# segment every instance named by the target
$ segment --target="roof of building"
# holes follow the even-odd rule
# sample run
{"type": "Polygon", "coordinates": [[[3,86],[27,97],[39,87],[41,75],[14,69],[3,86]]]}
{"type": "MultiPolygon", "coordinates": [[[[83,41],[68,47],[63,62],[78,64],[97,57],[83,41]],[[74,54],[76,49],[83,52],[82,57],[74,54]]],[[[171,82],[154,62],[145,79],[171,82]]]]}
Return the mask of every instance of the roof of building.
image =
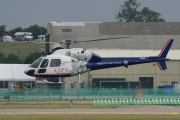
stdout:
{"type": "Polygon", "coordinates": [[[49,22],[48,27],[48,31],[50,34],[50,41],[57,42],[68,39],[73,40],[88,40],[104,38],[121,37],[127,37],[129,38],[116,39],[112,40],[100,41],[96,42],[80,43],[74,45],[71,47],[95,48],[102,49],[125,49],[140,50],[144,49],[149,50],[160,50],[165,43],[169,38],[175,39],[175,43],[172,47],[172,49],[180,49],[180,45],[179,47],[180,41],[180,22],[167,22],[143,23],[145,22],[139,23],[113,22],[96,23],[74,22],[49,22]]]}
{"type": "MultiPolygon", "coordinates": [[[[135,22],[131,23],[123,22],[102,22],[98,23],[98,22],[94,23],[80,22],[49,22],[48,25],[48,32],[50,35],[50,41],[56,42],[60,42],[60,41],[69,39],[72,40],[88,40],[105,38],[120,37],[127,37],[129,38],[115,39],[111,40],[81,43],[75,44],[70,47],[75,48],[96,49],[98,49],[106,52],[109,50],[120,51],[124,50],[124,52],[128,52],[129,50],[133,50],[140,51],[145,50],[146,52],[150,50],[161,50],[164,45],[168,39],[173,38],[171,39],[175,39],[171,49],[179,52],[180,48],[180,22],[135,22]]],[[[173,54],[172,58],[179,59],[180,59],[180,58],[177,54],[173,54]]]]}
{"type": "Polygon", "coordinates": [[[0,81],[35,81],[35,77],[31,77],[26,75],[24,72],[24,71],[29,64],[0,64],[0,81]]]}

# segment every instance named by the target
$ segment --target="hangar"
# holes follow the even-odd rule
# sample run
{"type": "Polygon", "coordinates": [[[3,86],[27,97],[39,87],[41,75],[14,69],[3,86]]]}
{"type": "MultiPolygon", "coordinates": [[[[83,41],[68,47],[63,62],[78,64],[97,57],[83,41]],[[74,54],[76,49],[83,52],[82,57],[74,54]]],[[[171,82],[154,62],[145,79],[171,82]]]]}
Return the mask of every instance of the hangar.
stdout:
{"type": "MultiPolygon", "coordinates": [[[[57,42],[68,39],[73,40],[86,40],[106,38],[117,37],[127,37],[129,38],[120,39],[105,41],[92,42],[75,44],[71,47],[83,48],[91,51],[103,57],[120,57],[143,56],[154,56],[158,55],[163,46],[168,39],[171,38],[175,39],[175,40],[167,57],[172,60],[168,61],[167,62],[168,71],[160,71],[156,63],[152,63],[136,65],[129,66],[128,68],[122,67],[112,68],[94,71],[86,73],[81,75],[81,79],[84,83],[83,87],[91,88],[92,87],[114,87],[127,88],[141,87],[142,88],[160,88],[166,85],[172,85],[175,83],[180,83],[180,55],[179,57],[180,49],[180,22],[161,22],[157,23],[149,22],[151,23],[143,22],[135,22],[131,23],[121,22],[98,22],[94,23],[82,22],[49,22],[48,27],[49,41],[53,42],[57,42]]],[[[78,76],[63,79],[67,82],[72,83],[78,81],[78,76]]],[[[56,45],[51,44],[46,46],[46,52],[51,51],[56,45]]],[[[65,89],[73,86],[65,83],[65,89]]],[[[80,87],[77,83],[72,87],[80,87]]]]}

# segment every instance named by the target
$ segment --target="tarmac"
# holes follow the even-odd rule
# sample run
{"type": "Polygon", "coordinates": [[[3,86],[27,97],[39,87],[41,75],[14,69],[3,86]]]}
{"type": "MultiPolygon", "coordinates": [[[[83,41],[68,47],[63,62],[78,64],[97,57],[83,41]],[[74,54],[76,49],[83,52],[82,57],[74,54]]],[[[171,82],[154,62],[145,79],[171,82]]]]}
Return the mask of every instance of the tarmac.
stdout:
{"type": "Polygon", "coordinates": [[[69,108],[63,109],[65,108],[61,109],[0,109],[0,114],[180,114],[180,105],[126,105],[121,105],[114,108],[96,108],[90,109],[92,108],[83,109],[79,108],[67,109],[69,108]]]}

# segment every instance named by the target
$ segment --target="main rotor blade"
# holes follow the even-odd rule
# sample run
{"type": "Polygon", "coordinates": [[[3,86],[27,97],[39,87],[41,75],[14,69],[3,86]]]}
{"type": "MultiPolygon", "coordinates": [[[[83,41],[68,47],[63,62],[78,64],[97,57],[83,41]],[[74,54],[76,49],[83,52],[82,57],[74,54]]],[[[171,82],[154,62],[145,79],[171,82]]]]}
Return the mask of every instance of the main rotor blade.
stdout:
{"type": "Polygon", "coordinates": [[[100,41],[107,40],[118,39],[129,38],[131,37],[118,37],[114,38],[110,38],[98,39],[88,40],[76,41],[77,42],[87,42],[100,41]]]}
{"type": "Polygon", "coordinates": [[[15,41],[13,42],[17,42],[30,43],[58,43],[62,44],[64,42],[54,42],[48,41],[50,42],[42,41],[15,41]]]}
{"type": "Polygon", "coordinates": [[[61,42],[36,42],[39,43],[60,43],[61,45],[61,42]]]}

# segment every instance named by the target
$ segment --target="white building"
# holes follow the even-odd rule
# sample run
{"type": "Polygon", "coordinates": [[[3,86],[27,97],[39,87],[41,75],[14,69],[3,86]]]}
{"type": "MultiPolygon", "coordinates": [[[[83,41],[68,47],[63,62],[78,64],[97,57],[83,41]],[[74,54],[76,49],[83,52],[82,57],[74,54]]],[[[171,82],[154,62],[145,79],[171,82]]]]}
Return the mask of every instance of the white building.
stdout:
{"type": "Polygon", "coordinates": [[[20,86],[24,85],[29,86],[27,87],[32,88],[34,85],[35,87],[35,82],[36,78],[34,77],[27,76],[24,72],[24,71],[28,65],[29,64],[0,64],[0,88],[13,88],[11,87],[18,85],[22,85],[20,86]]]}

